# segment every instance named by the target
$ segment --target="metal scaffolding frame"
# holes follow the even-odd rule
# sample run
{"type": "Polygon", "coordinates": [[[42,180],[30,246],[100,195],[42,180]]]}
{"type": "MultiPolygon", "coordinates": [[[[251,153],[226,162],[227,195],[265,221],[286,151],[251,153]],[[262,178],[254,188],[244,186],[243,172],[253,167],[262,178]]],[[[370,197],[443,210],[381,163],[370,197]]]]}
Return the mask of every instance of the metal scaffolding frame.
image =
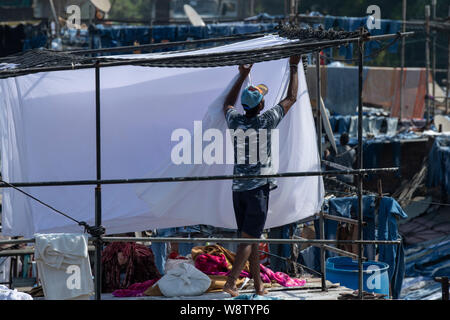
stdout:
{"type": "MultiPolygon", "coordinates": [[[[328,46],[338,46],[354,42],[358,43],[359,67],[358,142],[358,169],[352,170],[344,170],[309,172],[294,172],[268,175],[250,176],[238,175],[199,177],[171,177],[165,178],[131,179],[102,180],[101,169],[101,129],[100,72],[101,68],[116,65],[137,64],[135,60],[116,63],[103,63],[99,60],[93,65],[65,67],[51,67],[33,68],[29,73],[88,68],[95,68],[96,141],[96,180],[58,181],[22,183],[18,182],[0,182],[0,188],[13,188],[22,192],[18,187],[37,187],[71,185],[95,185],[95,227],[90,227],[84,222],[79,223],[92,235],[91,239],[95,246],[94,274],[95,288],[95,300],[101,300],[102,277],[101,272],[101,255],[103,242],[125,241],[164,242],[209,242],[216,241],[226,243],[238,243],[312,244],[321,248],[322,291],[327,291],[326,280],[325,253],[326,249],[355,258],[354,254],[329,246],[341,244],[358,244],[358,279],[359,287],[358,298],[363,300],[363,244],[388,244],[399,245],[402,241],[363,240],[363,179],[365,175],[386,172],[396,172],[398,168],[363,169],[362,154],[363,139],[362,130],[363,105],[362,100],[363,66],[364,43],[373,39],[391,39],[409,36],[412,32],[395,34],[375,37],[371,37],[361,31],[360,38],[326,41],[319,41],[314,44],[300,45],[293,49],[303,54],[305,49],[315,53],[318,58],[321,49],[328,46]],[[105,231],[102,225],[102,185],[107,184],[175,182],[223,180],[273,177],[278,178],[309,176],[337,176],[339,175],[353,175],[357,176],[358,214],[357,220],[327,215],[321,211],[319,214],[321,239],[259,239],[237,238],[178,238],[166,237],[162,238],[152,237],[143,238],[127,237],[103,237],[105,231]],[[358,224],[358,240],[325,240],[324,225],[326,219],[358,224]]],[[[322,163],[322,149],[321,145],[322,137],[320,108],[318,104],[318,137],[321,165],[322,163]]],[[[11,240],[0,241],[0,244],[14,244],[34,242],[34,239],[11,240]]],[[[320,104],[320,58],[317,64],[317,82],[318,102],[320,104]]],[[[25,73],[7,72],[1,72],[3,77],[14,77],[25,73]]],[[[2,251],[0,255],[6,255],[2,251]]]]}

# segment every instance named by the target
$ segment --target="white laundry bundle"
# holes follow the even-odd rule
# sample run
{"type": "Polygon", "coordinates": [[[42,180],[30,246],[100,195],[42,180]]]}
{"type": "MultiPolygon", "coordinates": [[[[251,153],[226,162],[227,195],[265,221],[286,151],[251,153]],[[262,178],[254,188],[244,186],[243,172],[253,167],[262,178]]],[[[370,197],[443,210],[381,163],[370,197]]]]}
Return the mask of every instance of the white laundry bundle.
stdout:
{"type": "Polygon", "coordinates": [[[164,274],[167,274],[168,271],[175,268],[178,265],[182,263],[187,263],[193,265],[195,265],[195,263],[192,258],[190,254],[186,257],[188,259],[170,259],[170,258],[166,260],[164,268],[164,274]]]}
{"type": "Polygon", "coordinates": [[[189,263],[179,263],[174,268],[169,270],[157,283],[158,287],[165,297],[187,296],[195,296],[203,294],[210,287],[211,281],[209,277],[189,263]]]}
{"type": "Polygon", "coordinates": [[[17,291],[16,289],[13,290],[3,285],[0,285],[0,300],[33,300],[32,296],[26,293],[17,291]]]}
{"type": "Polygon", "coordinates": [[[93,292],[94,288],[88,253],[88,239],[86,235],[80,234],[56,233],[58,234],[36,234],[35,253],[35,259],[37,264],[39,277],[41,281],[45,297],[50,300],[67,300],[72,299],[83,300],[87,300],[93,292]]]}

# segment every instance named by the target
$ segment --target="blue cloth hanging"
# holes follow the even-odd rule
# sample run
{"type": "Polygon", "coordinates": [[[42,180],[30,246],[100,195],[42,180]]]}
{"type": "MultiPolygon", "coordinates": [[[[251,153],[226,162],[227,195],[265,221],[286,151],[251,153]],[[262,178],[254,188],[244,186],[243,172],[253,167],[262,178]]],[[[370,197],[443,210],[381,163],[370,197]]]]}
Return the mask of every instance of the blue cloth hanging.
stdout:
{"type": "MultiPolygon", "coordinates": [[[[397,219],[400,218],[407,218],[406,214],[395,199],[388,197],[381,198],[378,214],[378,240],[401,240],[398,230],[397,219]]],[[[401,286],[405,273],[404,249],[402,245],[379,245],[379,261],[387,263],[389,265],[388,274],[390,280],[392,296],[395,300],[400,296],[401,286]]]]}

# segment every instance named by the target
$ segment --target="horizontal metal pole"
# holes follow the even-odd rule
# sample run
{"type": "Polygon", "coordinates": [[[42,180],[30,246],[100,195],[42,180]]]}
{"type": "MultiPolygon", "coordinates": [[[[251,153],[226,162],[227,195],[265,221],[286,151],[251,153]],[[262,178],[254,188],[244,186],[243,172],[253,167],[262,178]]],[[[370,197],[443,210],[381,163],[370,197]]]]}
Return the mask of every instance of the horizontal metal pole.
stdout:
{"type": "Polygon", "coordinates": [[[335,169],[342,170],[353,170],[353,168],[348,167],[332,162],[326,160],[322,160],[322,163],[326,165],[335,169]]]}
{"type": "MultiPolygon", "coordinates": [[[[0,257],[11,256],[16,256],[33,254],[35,253],[35,249],[33,248],[24,248],[22,249],[18,249],[4,250],[0,250],[0,257]]],[[[93,246],[88,246],[88,250],[89,252],[93,252],[95,251],[95,247],[93,246]]]]}
{"type": "MultiPolygon", "coordinates": [[[[344,250],[339,249],[328,245],[312,244],[312,246],[313,246],[325,249],[326,250],[334,252],[341,255],[345,256],[355,259],[359,258],[358,257],[358,255],[353,253],[348,252],[344,250]]],[[[296,239],[303,240],[307,240],[307,239],[297,236],[294,235],[295,240],[296,239]]],[[[367,258],[363,257],[363,260],[367,260],[367,258]]]]}
{"type": "MultiPolygon", "coordinates": [[[[35,238],[30,238],[32,239],[14,239],[4,240],[0,240],[0,245],[13,244],[22,244],[33,243],[35,242],[35,238]]],[[[5,249],[0,249],[0,250],[4,250],[5,249]]]]}
{"type": "Polygon", "coordinates": [[[34,248],[26,248],[22,249],[18,249],[2,250],[0,252],[0,257],[13,256],[17,256],[30,254],[34,254],[34,248]]]}
{"type": "MultiPolygon", "coordinates": [[[[351,253],[344,250],[339,249],[328,245],[322,245],[322,247],[326,250],[334,252],[340,255],[346,256],[356,260],[357,259],[359,258],[358,254],[351,253]]],[[[363,262],[369,260],[365,257],[362,257],[363,262]]]]}
{"type": "MultiPolygon", "coordinates": [[[[356,225],[358,224],[358,221],[350,218],[343,217],[326,214],[323,214],[323,216],[325,219],[332,220],[340,222],[343,222],[356,225]]],[[[363,222],[363,226],[368,224],[365,222],[363,222]]]]}
{"type": "MultiPolygon", "coordinates": [[[[233,175],[211,176],[183,177],[150,178],[128,179],[93,180],[52,181],[44,182],[7,182],[16,187],[33,187],[56,186],[94,185],[101,184],[127,184],[150,183],[175,182],[203,181],[222,180],[233,180],[264,178],[282,178],[295,177],[318,176],[360,175],[363,174],[377,174],[387,172],[397,172],[400,168],[380,168],[376,169],[363,169],[331,171],[301,172],[295,172],[266,175],[233,175]]],[[[9,188],[11,187],[4,183],[0,183],[0,188],[9,188]]]]}
{"type": "MultiPolygon", "coordinates": [[[[188,243],[194,243],[199,242],[203,243],[208,242],[239,243],[263,243],[286,244],[296,243],[315,244],[387,244],[385,245],[394,244],[401,244],[400,240],[339,240],[304,239],[260,239],[238,238],[193,238],[171,237],[103,237],[100,239],[104,242],[165,242],[188,243]]],[[[0,245],[26,243],[34,243],[36,239],[32,238],[33,239],[24,239],[0,240],[0,245]]],[[[89,238],[90,242],[95,238],[89,238]]]]}
{"type": "Polygon", "coordinates": [[[286,244],[296,243],[315,244],[395,244],[401,244],[400,240],[393,241],[383,240],[330,240],[308,239],[301,240],[293,239],[260,239],[238,238],[195,238],[155,237],[141,238],[119,237],[103,237],[101,241],[108,242],[126,242],[132,239],[133,241],[160,242],[175,242],[179,243],[212,242],[235,243],[263,243],[286,244]]]}

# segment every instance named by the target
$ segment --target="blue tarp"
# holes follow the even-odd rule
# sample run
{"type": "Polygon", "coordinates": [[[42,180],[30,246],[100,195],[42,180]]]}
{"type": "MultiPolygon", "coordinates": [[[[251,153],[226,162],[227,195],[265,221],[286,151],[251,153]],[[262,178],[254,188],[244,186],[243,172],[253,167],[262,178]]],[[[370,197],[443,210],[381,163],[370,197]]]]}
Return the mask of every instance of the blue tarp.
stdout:
{"type": "Polygon", "coordinates": [[[450,236],[435,239],[406,247],[405,250],[405,257],[406,277],[403,283],[403,287],[401,299],[408,300],[438,300],[442,298],[442,288],[440,283],[434,281],[434,277],[445,276],[450,276],[450,236]]]}
{"type": "Polygon", "coordinates": [[[446,236],[438,241],[434,240],[406,247],[406,274],[409,276],[425,276],[429,277],[450,276],[450,237],[446,236]]]}
{"type": "MultiPolygon", "coordinates": [[[[354,115],[357,110],[359,93],[358,84],[358,67],[332,67],[328,66],[326,69],[327,74],[326,77],[327,81],[326,92],[324,96],[324,102],[328,109],[334,114],[349,115],[354,115]]],[[[363,70],[363,82],[366,78],[369,70],[366,66],[363,70]]]]}

